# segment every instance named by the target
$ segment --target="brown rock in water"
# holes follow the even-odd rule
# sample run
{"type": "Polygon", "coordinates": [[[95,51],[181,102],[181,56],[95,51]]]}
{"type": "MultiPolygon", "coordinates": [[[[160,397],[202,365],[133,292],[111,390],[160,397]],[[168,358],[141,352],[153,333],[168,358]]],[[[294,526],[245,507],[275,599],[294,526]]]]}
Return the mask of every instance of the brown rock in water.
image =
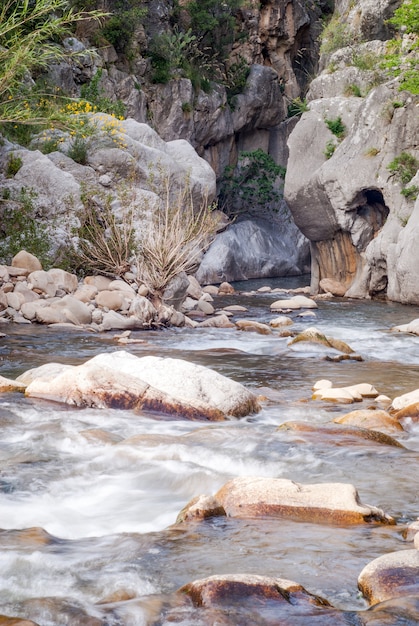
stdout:
{"type": "Polygon", "coordinates": [[[56,597],[43,597],[41,598],[30,598],[20,603],[21,611],[34,617],[35,620],[39,621],[42,626],[45,624],[54,624],[54,626],[103,626],[103,620],[88,614],[84,606],[75,600],[56,597]]]}
{"type": "Polygon", "coordinates": [[[400,625],[411,626],[419,624],[419,594],[415,593],[408,596],[404,596],[379,603],[373,606],[366,611],[358,612],[359,619],[362,626],[391,626],[400,625]]]}
{"type": "Polygon", "coordinates": [[[404,430],[400,423],[387,412],[383,410],[365,409],[359,409],[333,419],[333,422],[340,424],[359,427],[370,430],[374,430],[387,433],[392,433],[399,432],[404,430]]]}
{"type": "Polygon", "coordinates": [[[399,421],[405,419],[410,418],[411,421],[416,422],[419,420],[419,402],[415,402],[401,409],[394,414],[394,419],[399,421]]]}
{"type": "Polygon", "coordinates": [[[332,348],[349,355],[355,351],[347,344],[341,340],[327,337],[320,331],[314,327],[311,327],[298,334],[288,345],[293,345],[300,342],[307,342],[320,344],[328,348],[332,348]]]}
{"type": "Polygon", "coordinates": [[[292,325],[293,323],[292,319],[290,317],[283,315],[282,315],[270,320],[269,325],[274,328],[279,328],[285,326],[292,325]]]}
{"type": "Polygon", "coordinates": [[[236,321],[236,327],[240,330],[244,331],[253,332],[264,335],[268,335],[272,334],[271,328],[267,325],[256,321],[250,320],[246,320],[242,319],[236,321]]]}
{"type": "Polygon", "coordinates": [[[309,593],[298,583],[284,579],[267,577],[251,574],[228,574],[226,575],[217,575],[194,581],[183,586],[178,592],[188,595],[195,606],[204,607],[241,603],[255,600],[259,603],[266,601],[292,604],[293,606],[307,603],[320,607],[330,607],[328,601],[309,593]]]}
{"type": "Polygon", "coordinates": [[[112,445],[122,442],[122,436],[100,429],[96,429],[92,428],[79,431],[79,435],[85,438],[89,443],[96,444],[101,444],[112,445]]]}
{"type": "Polygon", "coordinates": [[[213,496],[200,495],[192,499],[179,513],[176,520],[176,524],[182,523],[186,521],[201,520],[216,516],[225,516],[226,514],[225,510],[213,496]]]}
{"type": "Polygon", "coordinates": [[[225,484],[215,495],[215,499],[222,505],[228,517],[244,517],[265,516],[286,517],[298,520],[321,523],[354,524],[369,522],[377,522],[391,524],[395,521],[380,509],[367,505],[362,505],[359,501],[358,493],[353,485],[341,483],[308,484],[302,484],[289,480],[258,477],[245,477],[234,479],[225,484]]]}
{"type": "Polygon", "coordinates": [[[30,620],[27,620],[23,618],[0,615],[0,626],[39,626],[38,624],[30,620]]]}
{"type": "MultiPolygon", "coordinates": [[[[412,522],[404,529],[402,534],[404,539],[407,541],[413,541],[418,534],[419,536],[419,518],[416,519],[416,520],[412,522]]],[[[415,547],[417,547],[416,544],[415,547]]]]}
{"type": "Polygon", "coordinates": [[[333,445],[361,445],[364,443],[370,444],[375,443],[383,445],[387,445],[404,449],[403,445],[393,438],[385,433],[369,429],[362,428],[355,426],[337,424],[333,423],[323,424],[315,424],[303,421],[290,421],[279,426],[277,430],[285,431],[283,430],[291,431],[297,434],[303,433],[310,441],[314,441],[320,443],[325,443],[333,445]]]}
{"type": "Polygon", "coordinates": [[[339,297],[343,297],[347,291],[347,287],[342,283],[333,279],[328,278],[324,278],[320,280],[319,285],[322,291],[326,293],[330,293],[335,296],[339,297]]]}
{"type": "Polygon", "coordinates": [[[405,550],[386,554],[370,562],[362,571],[358,579],[358,586],[363,594],[371,604],[375,604],[391,599],[404,596],[419,595],[419,550],[405,550]]]}
{"type": "Polygon", "coordinates": [[[419,403],[419,388],[410,392],[406,393],[393,399],[391,407],[394,411],[399,411],[415,404],[419,403]]]}
{"type": "Polygon", "coordinates": [[[33,548],[34,550],[40,547],[40,546],[49,545],[57,542],[57,539],[42,528],[38,527],[32,527],[21,530],[0,530],[0,546],[9,548],[33,548]]]}
{"type": "Polygon", "coordinates": [[[362,401],[363,398],[374,398],[378,396],[378,392],[373,386],[368,383],[361,383],[345,387],[335,388],[327,385],[317,386],[323,381],[320,381],[314,385],[314,392],[312,396],[313,400],[322,400],[328,402],[349,403],[357,401],[362,401]]]}
{"type": "Polygon", "coordinates": [[[234,287],[229,283],[228,282],[225,282],[221,283],[218,289],[218,295],[222,295],[233,294],[235,293],[234,287]]]}

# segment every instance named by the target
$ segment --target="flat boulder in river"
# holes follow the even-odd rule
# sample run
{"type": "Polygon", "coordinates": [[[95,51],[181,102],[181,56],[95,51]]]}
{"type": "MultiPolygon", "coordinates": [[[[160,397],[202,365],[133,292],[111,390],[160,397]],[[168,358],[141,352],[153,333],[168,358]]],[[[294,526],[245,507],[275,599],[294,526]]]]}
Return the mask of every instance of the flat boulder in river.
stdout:
{"type": "Polygon", "coordinates": [[[57,375],[46,377],[44,371],[38,378],[35,369],[31,371],[31,381],[25,392],[27,396],[47,399],[79,406],[105,407],[152,410],[191,419],[204,419],[219,421],[228,416],[240,417],[259,411],[259,406],[256,396],[240,384],[208,368],[178,359],[149,356],[140,358],[124,351],[100,354],[81,365],[68,367],[57,375]]]}
{"type": "MultiPolygon", "coordinates": [[[[209,502],[214,515],[219,515],[221,510],[229,517],[239,518],[254,517],[284,517],[296,520],[320,523],[353,524],[373,522],[393,524],[394,520],[378,508],[360,503],[358,493],[353,485],[342,483],[301,484],[288,479],[257,477],[239,477],[226,483],[209,502]]],[[[187,520],[208,517],[203,509],[204,499],[200,500],[201,506],[200,515],[196,514],[196,498],[182,510],[177,523],[187,520]],[[193,510],[189,516],[189,508],[193,510]]]]}

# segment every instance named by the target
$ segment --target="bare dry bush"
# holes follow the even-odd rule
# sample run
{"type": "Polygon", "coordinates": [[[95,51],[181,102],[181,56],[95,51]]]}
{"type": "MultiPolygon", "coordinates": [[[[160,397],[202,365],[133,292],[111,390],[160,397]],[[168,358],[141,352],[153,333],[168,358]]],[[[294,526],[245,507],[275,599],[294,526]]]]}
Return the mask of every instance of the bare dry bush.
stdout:
{"type": "Polygon", "coordinates": [[[197,267],[203,251],[207,248],[215,235],[217,228],[217,220],[212,210],[215,207],[209,207],[205,199],[197,210],[194,207],[189,180],[184,181],[175,194],[171,190],[169,177],[165,175],[163,185],[164,189],[159,191],[162,202],[161,208],[153,212],[143,231],[136,260],[137,276],[138,280],[146,285],[153,295],[160,297],[168,283],[177,275],[183,271],[189,273],[197,267]]]}
{"type": "Polygon", "coordinates": [[[79,233],[78,259],[81,266],[85,269],[110,276],[121,276],[130,270],[132,258],[135,254],[136,245],[135,240],[134,215],[132,208],[122,208],[118,218],[111,206],[111,199],[107,198],[104,203],[99,204],[92,198],[85,198],[84,203],[85,209],[82,224],[79,233]]]}
{"type": "Polygon", "coordinates": [[[199,208],[194,207],[191,188],[188,177],[174,190],[169,174],[159,178],[159,186],[156,192],[161,200],[159,206],[151,206],[145,197],[139,202],[135,200],[135,191],[126,189],[120,195],[121,207],[116,214],[111,205],[111,196],[104,201],[96,201],[92,195],[84,194],[84,210],[81,227],[79,231],[79,266],[87,270],[111,276],[122,276],[132,268],[136,274],[137,282],[146,285],[153,297],[160,299],[165,288],[172,278],[184,271],[189,273],[197,267],[203,252],[211,242],[217,230],[218,221],[205,199],[199,208]]]}

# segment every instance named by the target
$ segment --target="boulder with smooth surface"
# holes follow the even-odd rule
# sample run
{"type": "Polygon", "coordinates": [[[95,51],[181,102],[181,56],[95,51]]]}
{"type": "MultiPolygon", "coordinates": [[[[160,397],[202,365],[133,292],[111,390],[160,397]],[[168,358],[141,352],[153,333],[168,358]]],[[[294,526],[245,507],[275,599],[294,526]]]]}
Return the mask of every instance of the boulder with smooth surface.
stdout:
{"type": "Polygon", "coordinates": [[[419,594],[419,550],[406,550],[389,553],[375,559],[366,565],[360,574],[358,580],[358,585],[363,594],[371,604],[376,604],[394,598],[419,594]]]}
{"type": "Polygon", "coordinates": [[[236,517],[263,516],[288,517],[301,520],[323,523],[335,523],[352,524],[370,522],[392,523],[393,519],[376,507],[361,504],[356,490],[353,485],[342,483],[302,484],[286,479],[258,477],[240,477],[227,482],[214,496],[225,509],[227,516],[236,517]]]}
{"type": "Polygon", "coordinates": [[[26,390],[26,395],[81,406],[141,408],[174,414],[184,418],[218,420],[230,416],[240,417],[260,410],[256,396],[240,384],[225,377],[208,368],[181,360],[150,356],[140,358],[123,351],[97,355],[82,365],[67,369],[56,376],[38,378],[34,377],[26,390]]]}

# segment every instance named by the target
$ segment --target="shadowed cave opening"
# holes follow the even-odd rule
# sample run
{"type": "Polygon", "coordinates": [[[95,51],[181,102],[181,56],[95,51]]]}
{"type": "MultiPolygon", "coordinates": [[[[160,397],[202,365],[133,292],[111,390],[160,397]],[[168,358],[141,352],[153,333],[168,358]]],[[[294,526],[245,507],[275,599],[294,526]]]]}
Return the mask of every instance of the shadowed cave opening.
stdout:
{"type": "Polygon", "coordinates": [[[357,215],[365,220],[369,224],[372,229],[374,234],[382,228],[390,212],[384,201],[383,194],[378,189],[365,189],[358,195],[358,205],[356,209],[357,215]]]}

